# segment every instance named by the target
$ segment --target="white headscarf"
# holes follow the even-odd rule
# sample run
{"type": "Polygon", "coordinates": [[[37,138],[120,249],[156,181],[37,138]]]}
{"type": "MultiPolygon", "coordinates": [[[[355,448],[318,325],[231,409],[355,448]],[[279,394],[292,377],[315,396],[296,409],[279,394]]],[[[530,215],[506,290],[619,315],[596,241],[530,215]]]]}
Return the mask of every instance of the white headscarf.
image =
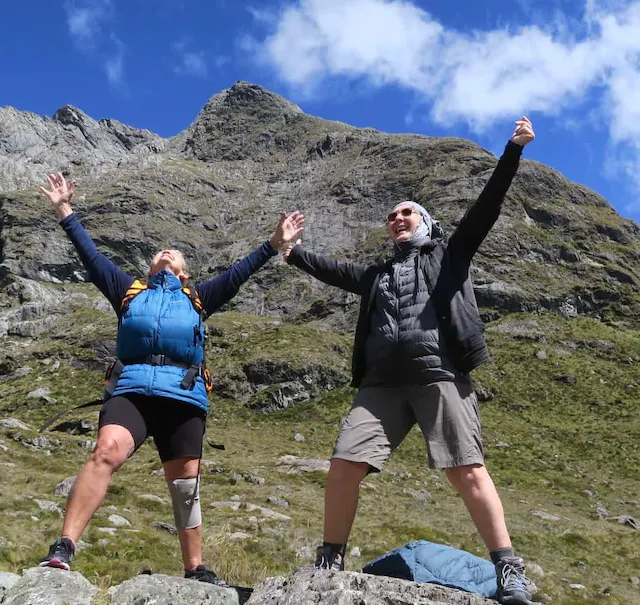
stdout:
{"type": "Polygon", "coordinates": [[[408,200],[398,203],[394,208],[395,211],[400,205],[409,205],[422,216],[420,222],[408,241],[421,240],[443,237],[444,233],[438,222],[434,220],[424,207],[413,201],[408,200]]]}

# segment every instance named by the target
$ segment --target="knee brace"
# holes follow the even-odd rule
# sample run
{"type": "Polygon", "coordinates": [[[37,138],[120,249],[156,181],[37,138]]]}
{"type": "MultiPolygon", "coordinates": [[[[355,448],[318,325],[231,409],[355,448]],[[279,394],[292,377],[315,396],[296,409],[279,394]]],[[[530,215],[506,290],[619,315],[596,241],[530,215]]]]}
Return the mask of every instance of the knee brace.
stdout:
{"type": "Polygon", "coordinates": [[[201,509],[199,499],[199,478],[195,478],[167,480],[167,482],[172,501],[173,507],[175,525],[178,530],[185,529],[192,529],[200,526],[202,522],[201,509]]]}

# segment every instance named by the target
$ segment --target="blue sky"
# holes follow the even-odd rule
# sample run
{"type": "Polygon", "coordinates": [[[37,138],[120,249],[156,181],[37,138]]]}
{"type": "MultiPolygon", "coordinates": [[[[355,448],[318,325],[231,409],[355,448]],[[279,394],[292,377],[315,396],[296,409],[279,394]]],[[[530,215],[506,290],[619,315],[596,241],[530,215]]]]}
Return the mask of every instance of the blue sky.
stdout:
{"type": "Polygon", "coordinates": [[[608,199],[620,214],[640,220],[640,0],[253,0],[34,0],[4,5],[0,20],[0,104],[51,116],[63,104],[73,104],[95,118],[108,117],[170,137],[188,126],[209,97],[241,79],[260,84],[293,100],[310,114],[386,131],[468,137],[499,155],[516,119],[525,112],[533,121],[538,139],[526,149],[526,156],[548,164],[572,180],[587,185],[608,199]]]}

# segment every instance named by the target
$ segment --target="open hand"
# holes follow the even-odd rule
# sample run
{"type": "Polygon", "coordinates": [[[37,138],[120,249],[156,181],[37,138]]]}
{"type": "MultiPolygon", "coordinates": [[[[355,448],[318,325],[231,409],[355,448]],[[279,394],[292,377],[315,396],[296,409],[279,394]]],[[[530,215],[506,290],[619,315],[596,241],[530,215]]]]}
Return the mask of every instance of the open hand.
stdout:
{"type": "Polygon", "coordinates": [[[523,147],[535,139],[535,134],[530,120],[524,115],[522,119],[515,122],[516,127],[510,141],[523,147]]]}
{"type": "Polygon", "coordinates": [[[47,175],[47,180],[51,190],[41,186],[40,190],[49,200],[58,218],[61,219],[68,215],[72,212],[70,205],[70,201],[75,191],[75,180],[67,181],[61,173],[47,175]]]}
{"type": "Polygon", "coordinates": [[[271,245],[277,250],[288,244],[300,236],[303,232],[304,216],[300,211],[297,210],[289,215],[282,213],[274,234],[270,240],[271,245]]]}
{"type": "Polygon", "coordinates": [[[295,243],[296,244],[289,244],[286,248],[283,253],[283,259],[288,263],[289,256],[292,250],[295,245],[299,245],[303,244],[301,239],[297,239],[295,243]]]}

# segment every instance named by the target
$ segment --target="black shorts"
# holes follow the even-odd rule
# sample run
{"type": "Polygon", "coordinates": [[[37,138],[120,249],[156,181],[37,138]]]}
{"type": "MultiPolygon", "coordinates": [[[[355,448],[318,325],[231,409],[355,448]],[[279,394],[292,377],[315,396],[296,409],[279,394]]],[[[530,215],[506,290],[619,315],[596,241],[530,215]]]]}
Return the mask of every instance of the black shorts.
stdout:
{"type": "Polygon", "coordinates": [[[111,397],[102,406],[99,419],[99,428],[108,425],[119,425],[129,430],[135,442],[135,451],[141,446],[148,436],[153,436],[162,463],[181,458],[201,458],[203,442],[206,425],[206,413],[195,405],[169,398],[144,395],[133,393],[111,397]]]}

